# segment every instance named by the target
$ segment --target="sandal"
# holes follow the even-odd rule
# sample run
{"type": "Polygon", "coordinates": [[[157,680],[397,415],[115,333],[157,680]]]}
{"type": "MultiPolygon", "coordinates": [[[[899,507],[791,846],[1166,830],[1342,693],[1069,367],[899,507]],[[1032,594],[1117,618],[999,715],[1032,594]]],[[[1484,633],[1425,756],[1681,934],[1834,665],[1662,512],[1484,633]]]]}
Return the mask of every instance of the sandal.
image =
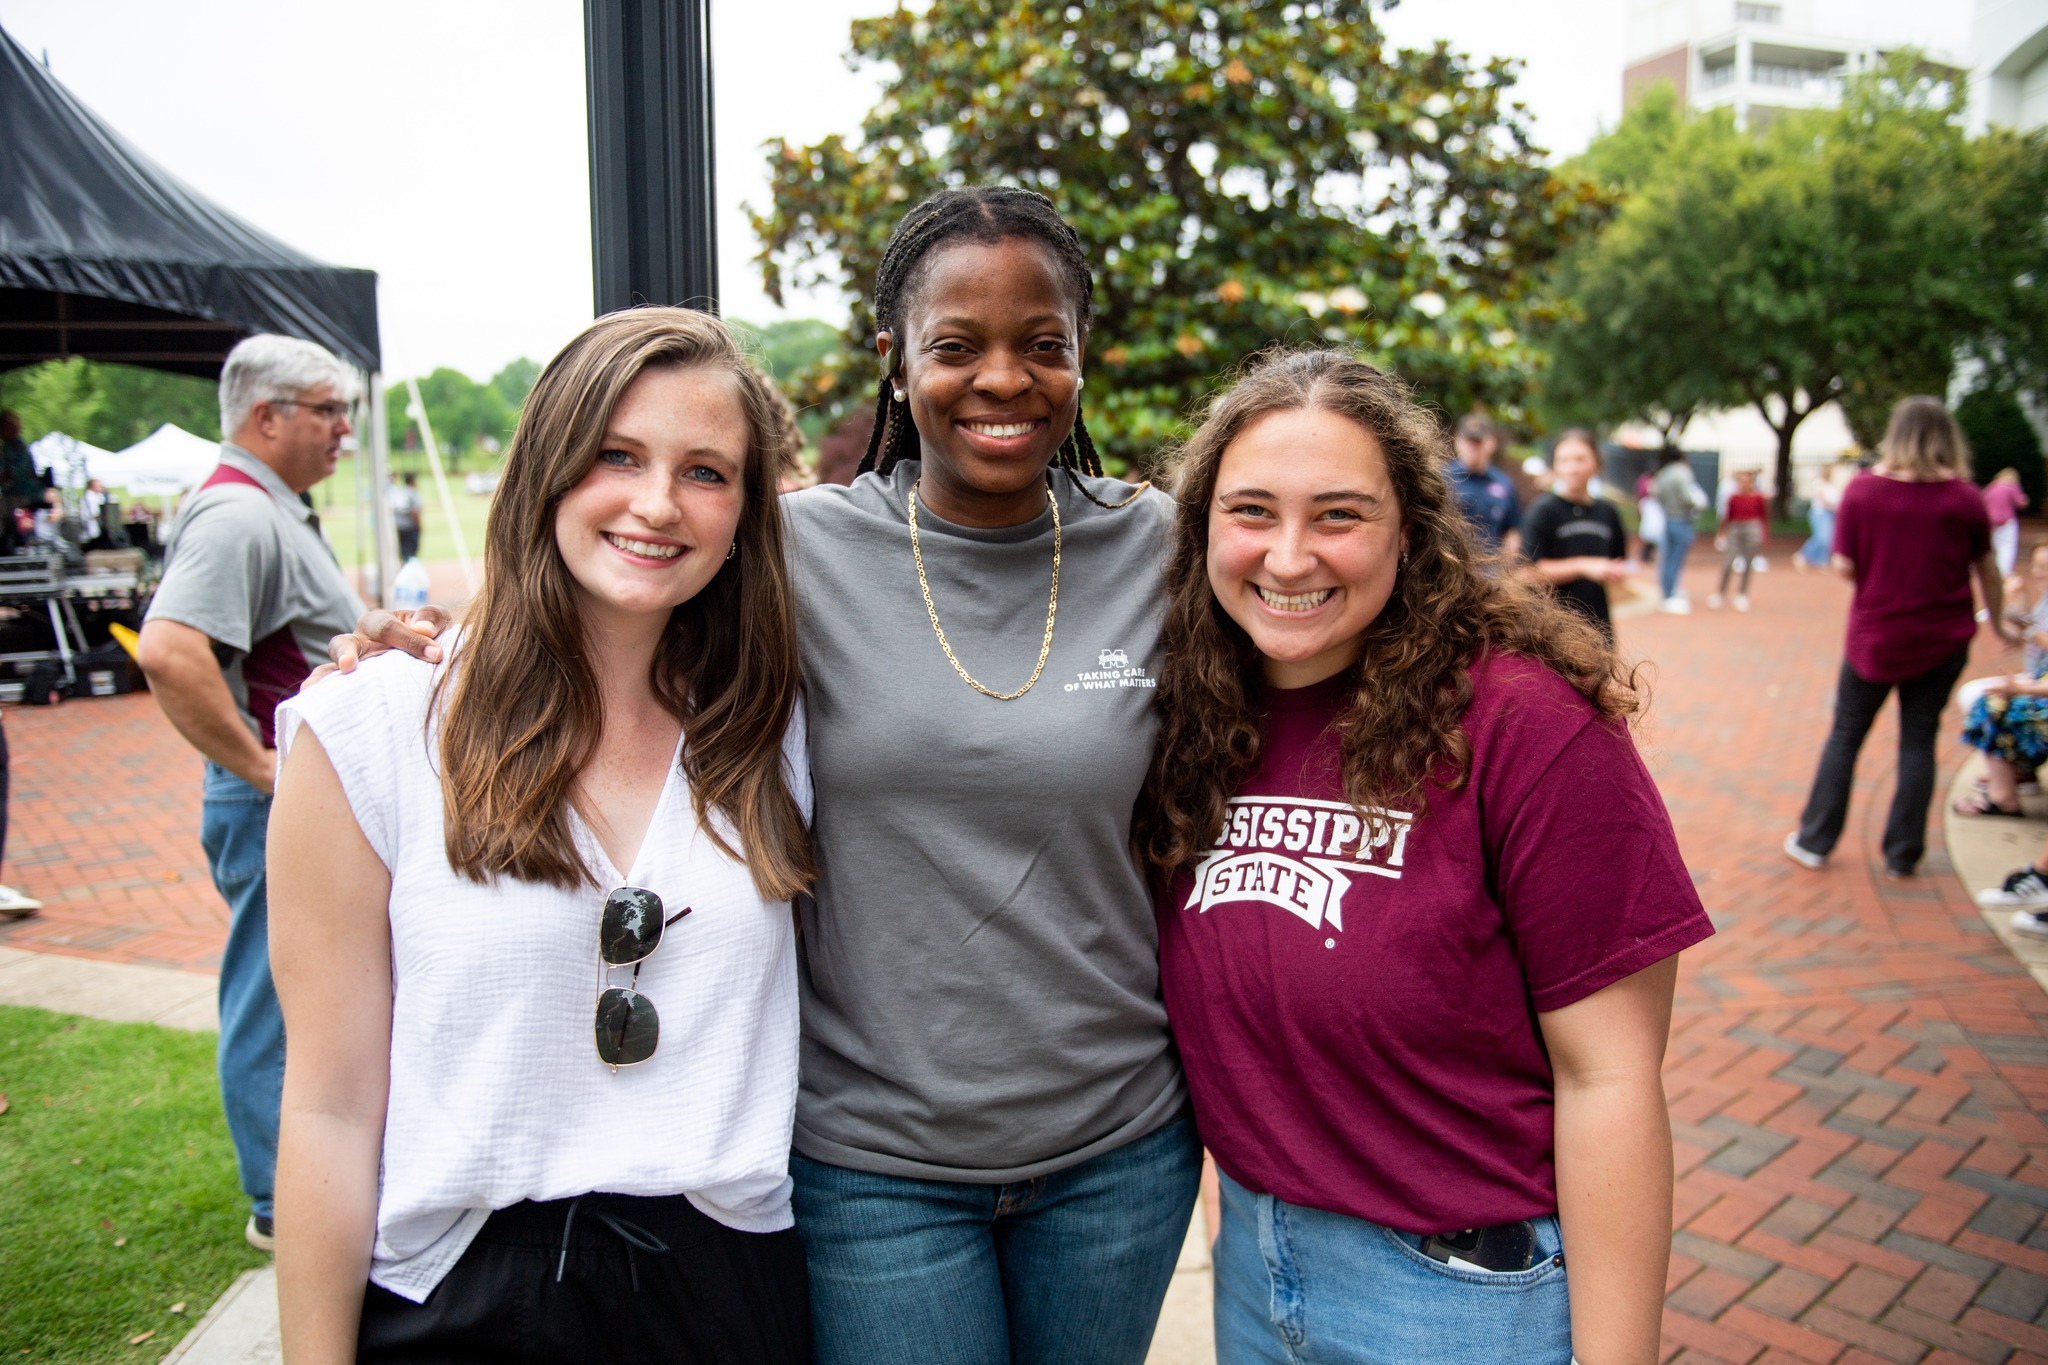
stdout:
{"type": "Polygon", "coordinates": [[[1985,817],[2026,818],[2026,813],[2022,807],[2005,808],[1992,801],[1987,793],[1980,790],[1970,797],[1958,800],[1951,806],[1955,814],[1967,817],[1985,817]]]}

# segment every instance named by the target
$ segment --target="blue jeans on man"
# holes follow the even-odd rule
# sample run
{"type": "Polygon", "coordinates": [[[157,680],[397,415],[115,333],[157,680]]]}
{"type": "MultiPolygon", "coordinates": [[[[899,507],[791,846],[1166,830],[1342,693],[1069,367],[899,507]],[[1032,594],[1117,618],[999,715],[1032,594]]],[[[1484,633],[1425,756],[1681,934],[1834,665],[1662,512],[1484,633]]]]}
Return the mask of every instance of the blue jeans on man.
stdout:
{"type": "Polygon", "coordinates": [[[1694,525],[1689,521],[1668,517],[1659,550],[1658,571],[1661,595],[1667,600],[1677,595],[1680,573],[1694,536],[1694,525]]]}
{"type": "Polygon", "coordinates": [[[285,1049],[284,1024],[269,965],[265,855],[270,796],[210,761],[205,764],[201,837],[214,883],[231,910],[230,929],[220,968],[218,1070],[224,1108],[244,1190],[256,1218],[271,1219],[285,1049]]]}
{"type": "Polygon", "coordinates": [[[920,1365],[1142,1365],[1189,1225],[1203,1158],[1192,1120],[1185,1117],[1133,1142],[1047,1176],[1001,1184],[975,1184],[874,1174],[791,1156],[797,1230],[806,1246],[816,1365],[867,1365],[871,1362],[917,1361],[920,1365]]]}

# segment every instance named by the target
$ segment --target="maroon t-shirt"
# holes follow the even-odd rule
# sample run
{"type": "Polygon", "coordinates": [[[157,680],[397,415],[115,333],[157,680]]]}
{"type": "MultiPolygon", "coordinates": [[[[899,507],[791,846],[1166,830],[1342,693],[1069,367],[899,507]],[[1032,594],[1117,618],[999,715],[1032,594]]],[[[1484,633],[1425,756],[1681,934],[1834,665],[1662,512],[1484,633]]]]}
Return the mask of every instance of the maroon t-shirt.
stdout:
{"type": "Polygon", "coordinates": [[[1231,802],[1223,837],[1192,875],[1182,874],[1159,903],[1163,992],[1185,1066],[1201,1134],[1222,1168],[1248,1189],[1424,1235],[1554,1213],[1553,1080],[1536,1020],[1706,938],[1712,931],[1680,856],[1664,805],[1623,724],[1602,717],[1556,674],[1524,658],[1506,657],[1473,667],[1474,699],[1462,723],[1472,749],[1471,781],[1455,792],[1431,786],[1427,812],[1357,812],[1342,799],[1339,742],[1329,727],[1347,701],[1341,680],[1268,695],[1262,760],[1231,802]]]}
{"type": "Polygon", "coordinates": [[[1926,672],[1968,644],[1976,630],[1971,582],[1972,567],[1991,549],[1989,520],[1980,491],[1970,481],[1906,482],[1865,472],[1853,479],[1845,490],[1837,516],[1833,552],[1853,560],[1855,589],[1848,622],[1844,657],[1858,676],[1875,683],[1898,683],[1926,672]]]}

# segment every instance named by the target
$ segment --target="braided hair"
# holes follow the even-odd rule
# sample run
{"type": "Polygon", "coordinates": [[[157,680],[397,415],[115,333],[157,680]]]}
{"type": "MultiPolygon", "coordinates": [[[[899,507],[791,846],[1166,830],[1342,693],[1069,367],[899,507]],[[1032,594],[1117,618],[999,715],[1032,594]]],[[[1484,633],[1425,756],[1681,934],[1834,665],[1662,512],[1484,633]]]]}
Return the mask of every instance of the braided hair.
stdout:
{"type": "MultiPolygon", "coordinates": [[[[995,185],[944,190],[906,212],[890,237],[876,276],[873,310],[876,329],[901,336],[903,307],[922,265],[940,245],[958,240],[990,245],[1013,239],[1035,240],[1049,248],[1076,301],[1084,336],[1093,318],[1092,272],[1079,236],[1046,196],[1027,189],[995,185]]],[[[920,458],[918,433],[903,404],[892,403],[892,381],[901,365],[901,347],[892,346],[878,385],[873,430],[858,472],[875,471],[886,476],[900,460],[920,458]]],[[[1105,507],[1081,482],[1081,475],[1102,477],[1105,470],[1078,409],[1073,427],[1053,457],[1053,467],[1064,470],[1084,497],[1105,507]]]]}

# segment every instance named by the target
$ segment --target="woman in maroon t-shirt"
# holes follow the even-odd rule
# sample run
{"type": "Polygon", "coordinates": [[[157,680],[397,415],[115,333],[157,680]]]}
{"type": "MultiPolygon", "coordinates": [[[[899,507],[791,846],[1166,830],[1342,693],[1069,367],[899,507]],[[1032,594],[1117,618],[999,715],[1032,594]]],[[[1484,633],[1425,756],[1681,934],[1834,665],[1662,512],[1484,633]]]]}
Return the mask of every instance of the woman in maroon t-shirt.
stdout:
{"type": "Polygon", "coordinates": [[[1964,476],[1969,452],[1961,431],[1938,399],[1919,395],[1900,400],[1891,415],[1876,468],[1850,482],[1837,513],[1832,563],[1855,583],[1832,724],[1799,828],[1785,837],[1785,854],[1810,870],[1822,869],[1844,827],[1858,752],[1889,692],[1899,692],[1899,740],[1896,787],[1881,845],[1886,873],[1895,878],[1912,875],[1924,852],[1925,824],[1935,780],[1935,743],[1942,711],[1963,668],[1976,627],[1970,581],[1974,572],[1994,631],[2014,645],[2019,637],[2004,620],[2002,581],[1991,550],[1988,516],[1980,493],[1964,476]]]}
{"type": "Polygon", "coordinates": [[[1399,380],[1338,352],[1272,358],[1224,397],[1182,454],[1161,686],[1161,742],[1137,821],[1140,849],[1158,875],[1163,989],[1203,1135],[1221,1170],[1223,1218],[1215,1265],[1219,1362],[1456,1360],[1519,1365],[1656,1361],[1670,1230],[1672,1151],[1660,1075],[1679,951],[1712,933],[1626,723],[1640,703],[1630,676],[1591,625],[1515,579],[1488,577],[1445,480],[1443,435],[1399,380]]]}

